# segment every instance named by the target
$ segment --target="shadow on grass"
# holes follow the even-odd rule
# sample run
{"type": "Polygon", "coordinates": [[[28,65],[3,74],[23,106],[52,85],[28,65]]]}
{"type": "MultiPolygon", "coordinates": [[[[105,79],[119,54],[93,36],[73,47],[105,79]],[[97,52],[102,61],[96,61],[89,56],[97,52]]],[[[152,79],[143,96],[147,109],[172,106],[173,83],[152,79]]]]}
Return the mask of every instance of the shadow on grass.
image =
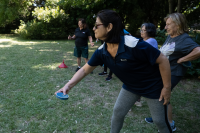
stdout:
{"type": "MultiPolygon", "coordinates": [[[[110,82],[105,82],[105,77],[98,76],[98,72],[102,72],[102,68],[98,67],[94,70],[94,74],[90,74],[74,87],[69,94],[70,98],[66,101],[61,101],[54,96],[54,92],[61,88],[66,83],[70,80],[74,73],[77,65],[76,59],[73,55],[74,45],[74,41],[60,40],[54,41],[22,40],[17,37],[8,36],[5,38],[0,37],[0,54],[0,72],[1,76],[0,85],[0,132],[26,132],[41,132],[45,133],[54,132],[72,132],[76,133],[89,132],[96,132],[107,133],[110,129],[110,121],[114,104],[120,90],[122,83],[114,76],[110,82]],[[65,64],[70,68],[64,69],[58,68],[64,58],[65,64]]],[[[177,133],[184,133],[182,132],[193,133],[200,132],[198,125],[200,125],[199,115],[200,111],[199,99],[200,95],[199,87],[200,85],[199,80],[191,80],[183,79],[174,90],[172,94],[171,102],[174,107],[174,118],[177,128],[177,133]]],[[[143,119],[150,116],[149,110],[145,99],[143,99],[143,107],[132,107],[125,120],[122,132],[133,133],[146,132],[153,133],[158,131],[154,124],[147,124],[143,119]]],[[[90,57],[97,48],[100,44],[95,47],[90,49],[90,57]]],[[[84,64],[84,60],[82,60],[82,65],[84,64]]]]}

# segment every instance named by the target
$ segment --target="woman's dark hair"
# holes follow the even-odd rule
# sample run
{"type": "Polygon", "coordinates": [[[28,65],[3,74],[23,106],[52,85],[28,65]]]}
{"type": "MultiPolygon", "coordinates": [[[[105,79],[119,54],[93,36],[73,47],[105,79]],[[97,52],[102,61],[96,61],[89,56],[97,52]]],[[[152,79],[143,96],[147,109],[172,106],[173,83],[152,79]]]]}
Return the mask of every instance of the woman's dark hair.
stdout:
{"type": "Polygon", "coordinates": [[[123,35],[123,25],[121,17],[114,11],[106,9],[107,10],[102,10],[98,12],[97,16],[104,25],[104,27],[108,27],[108,26],[110,22],[113,26],[113,28],[108,32],[105,40],[102,40],[108,43],[119,43],[120,41],[120,35],[123,35]]]}
{"type": "Polygon", "coordinates": [[[87,24],[85,20],[86,19],[81,18],[80,17],[78,21],[82,21],[81,22],[83,25],[83,29],[86,29],[87,28],[87,24]]]}
{"type": "Polygon", "coordinates": [[[150,23],[145,23],[141,25],[141,30],[144,25],[145,27],[146,32],[148,36],[149,37],[156,37],[156,28],[154,24],[150,23]]]}

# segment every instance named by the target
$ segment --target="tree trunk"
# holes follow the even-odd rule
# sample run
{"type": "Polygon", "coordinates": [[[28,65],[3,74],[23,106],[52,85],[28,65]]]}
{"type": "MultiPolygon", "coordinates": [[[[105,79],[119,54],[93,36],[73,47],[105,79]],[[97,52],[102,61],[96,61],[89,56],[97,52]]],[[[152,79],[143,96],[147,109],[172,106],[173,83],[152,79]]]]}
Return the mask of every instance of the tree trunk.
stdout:
{"type": "Polygon", "coordinates": [[[178,0],[177,11],[179,14],[181,11],[181,0],[178,0]]]}
{"type": "Polygon", "coordinates": [[[173,0],[168,0],[169,6],[169,14],[173,13],[173,0]]]}

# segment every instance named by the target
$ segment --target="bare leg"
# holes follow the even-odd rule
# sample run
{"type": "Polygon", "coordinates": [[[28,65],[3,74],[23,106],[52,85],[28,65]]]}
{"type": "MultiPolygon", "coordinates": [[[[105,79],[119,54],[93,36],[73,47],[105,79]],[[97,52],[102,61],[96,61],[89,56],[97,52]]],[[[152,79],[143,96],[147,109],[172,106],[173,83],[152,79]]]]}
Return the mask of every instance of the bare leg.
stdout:
{"type": "Polygon", "coordinates": [[[90,60],[88,58],[84,58],[86,64],[88,61],[90,60]]]}
{"type": "Polygon", "coordinates": [[[81,57],[77,57],[77,62],[78,66],[81,66],[81,57]]]}

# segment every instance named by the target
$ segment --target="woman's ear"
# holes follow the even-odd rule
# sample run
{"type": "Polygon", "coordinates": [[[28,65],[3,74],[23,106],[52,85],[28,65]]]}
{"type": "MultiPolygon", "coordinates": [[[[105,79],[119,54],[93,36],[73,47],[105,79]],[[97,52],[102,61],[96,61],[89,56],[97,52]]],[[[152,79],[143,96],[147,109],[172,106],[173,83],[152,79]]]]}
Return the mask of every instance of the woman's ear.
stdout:
{"type": "Polygon", "coordinates": [[[112,30],[113,26],[112,22],[111,24],[110,22],[107,27],[107,32],[110,32],[112,30]]]}

